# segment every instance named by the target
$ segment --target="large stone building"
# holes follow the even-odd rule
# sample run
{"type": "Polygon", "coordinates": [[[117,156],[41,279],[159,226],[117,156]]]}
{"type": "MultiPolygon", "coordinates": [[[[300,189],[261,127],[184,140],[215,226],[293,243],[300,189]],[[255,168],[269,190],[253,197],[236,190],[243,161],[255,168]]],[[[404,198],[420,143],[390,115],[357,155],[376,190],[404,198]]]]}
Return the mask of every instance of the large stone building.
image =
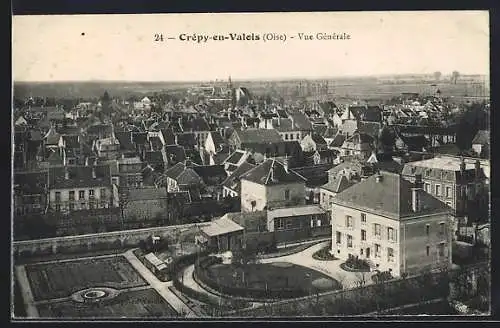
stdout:
{"type": "Polygon", "coordinates": [[[424,269],[447,268],[452,264],[452,240],[450,208],[443,202],[421,189],[422,182],[417,179],[417,183],[412,183],[397,174],[382,171],[351,187],[336,195],[332,201],[332,253],[342,259],[347,259],[349,255],[358,257],[367,261],[373,269],[384,271],[390,271],[393,276],[399,276],[404,273],[412,274],[424,269]]]}
{"type": "Polygon", "coordinates": [[[288,206],[301,205],[305,204],[305,178],[289,169],[287,165],[273,159],[269,159],[249,171],[240,178],[241,182],[241,209],[245,212],[249,212],[288,206]]]}

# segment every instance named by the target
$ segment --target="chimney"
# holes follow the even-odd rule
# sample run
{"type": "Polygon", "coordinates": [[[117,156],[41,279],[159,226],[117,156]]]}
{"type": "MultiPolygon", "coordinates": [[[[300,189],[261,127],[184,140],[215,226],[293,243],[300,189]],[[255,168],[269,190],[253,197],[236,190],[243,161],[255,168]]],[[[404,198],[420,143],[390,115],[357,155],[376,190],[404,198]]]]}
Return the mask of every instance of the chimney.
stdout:
{"type": "Polygon", "coordinates": [[[95,179],[96,179],[96,170],[94,166],[92,168],[92,178],[95,179]]]}
{"type": "Polygon", "coordinates": [[[422,175],[420,174],[416,174],[415,177],[415,188],[417,188],[422,189],[423,187],[422,175]]]}
{"type": "Polygon", "coordinates": [[[295,124],[293,123],[295,123],[293,118],[294,117],[290,115],[292,129],[295,128],[295,124]]]}
{"type": "Polygon", "coordinates": [[[277,126],[280,126],[281,121],[281,117],[279,115],[277,121],[277,126]]]}
{"type": "Polygon", "coordinates": [[[174,141],[177,146],[178,144],[178,137],[177,133],[174,137],[174,141]]]}
{"type": "Polygon", "coordinates": [[[481,164],[479,160],[476,160],[475,165],[475,176],[477,180],[481,175],[481,164]]]}
{"type": "Polygon", "coordinates": [[[68,180],[69,180],[70,176],[69,171],[67,167],[65,167],[65,179],[68,180]]]}
{"type": "Polygon", "coordinates": [[[286,156],[283,163],[284,169],[286,173],[289,173],[289,163],[288,156],[286,156]]]}
{"type": "Polygon", "coordinates": [[[419,212],[421,209],[420,196],[421,188],[415,187],[416,188],[412,188],[412,211],[415,212],[419,212]]]}
{"type": "Polygon", "coordinates": [[[461,174],[464,174],[466,167],[466,165],[463,157],[462,156],[460,166],[460,170],[461,174]]]}

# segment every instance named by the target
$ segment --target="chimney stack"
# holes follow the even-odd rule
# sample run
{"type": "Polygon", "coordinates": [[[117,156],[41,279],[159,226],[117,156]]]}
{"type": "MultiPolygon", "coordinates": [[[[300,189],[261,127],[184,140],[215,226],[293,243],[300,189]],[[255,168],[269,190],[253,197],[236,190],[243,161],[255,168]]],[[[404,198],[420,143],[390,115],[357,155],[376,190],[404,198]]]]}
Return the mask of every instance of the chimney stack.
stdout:
{"type": "Polygon", "coordinates": [[[460,166],[460,170],[461,174],[464,174],[466,167],[466,165],[463,157],[462,156],[460,166]]]}
{"type": "Polygon", "coordinates": [[[96,170],[94,166],[92,168],[92,178],[95,179],[96,179],[96,170]]]}
{"type": "Polygon", "coordinates": [[[70,176],[69,171],[67,167],[65,167],[65,179],[68,180],[69,180],[70,176]]]}
{"type": "Polygon", "coordinates": [[[177,146],[178,144],[178,136],[176,133],[174,136],[174,141],[177,146]]]}
{"type": "Polygon", "coordinates": [[[481,164],[479,160],[476,160],[475,165],[475,176],[477,180],[481,175],[481,164]]]}
{"type": "Polygon", "coordinates": [[[415,212],[419,212],[421,208],[420,200],[420,196],[421,188],[420,188],[414,187],[416,188],[412,188],[412,211],[415,212]]]}

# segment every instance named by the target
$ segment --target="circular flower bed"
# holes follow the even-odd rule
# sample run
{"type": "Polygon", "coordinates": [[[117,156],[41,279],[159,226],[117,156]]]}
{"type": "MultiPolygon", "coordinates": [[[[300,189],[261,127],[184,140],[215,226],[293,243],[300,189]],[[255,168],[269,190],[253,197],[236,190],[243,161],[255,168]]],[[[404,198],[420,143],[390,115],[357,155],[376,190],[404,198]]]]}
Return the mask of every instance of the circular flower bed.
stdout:
{"type": "Polygon", "coordinates": [[[71,298],[75,301],[81,303],[96,303],[105,301],[111,299],[115,297],[119,294],[119,291],[115,289],[106,287],[95,287],[79,291],[73,294],[71,298]]]}
{"type": "Polygon", "coordinates": [[[344,264],[343,262],[340,266],[343,270],[353,272],[369,272],[370,270],[370,266],[366,260],[360,259],[358,257],[350,256],[349,257],[344,264]]]}
{"type": "Polygon", "coordinates": [[[337,258],[330,253],[331,246],[327,246],[323,248],[316,252],[312,255],[313,259],[314,259],[322,261],[330,261],[339,259],[337,258]]]}

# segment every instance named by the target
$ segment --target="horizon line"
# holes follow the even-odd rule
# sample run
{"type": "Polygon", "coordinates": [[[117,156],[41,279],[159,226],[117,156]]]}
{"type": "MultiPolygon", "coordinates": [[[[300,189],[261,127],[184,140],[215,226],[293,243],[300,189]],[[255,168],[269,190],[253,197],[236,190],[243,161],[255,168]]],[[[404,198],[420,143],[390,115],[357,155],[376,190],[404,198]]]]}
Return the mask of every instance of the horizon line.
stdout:
{"type": "MultiPolygon", "coordinates": [[[[283,77],[266,77],[244,78],[234,78],[230,76],[232,81],[279,81],[302,80],[316,80],[339,79],[362,78],[376,78],[395,77],[418,76],[430,76],[434,74],[433,72],[431,73],[396,73],[357,75],[324,76],[308,77],[295,76],[283,77]]],[[[12,83],[125,83],[189,83],[212,82],[216,81],[221,82],[227,81],[229,79],[202,79],[180,80],[125,80],[97,79],[63,80],[17,80],[13,79],[12,83]]],[[[489,77],[490,73],[465,73],[460,76],[474,76],[489,77]]],[[[445,74],[442,73],[441,77],[452,75],[450,74],[445,74]]]]}

